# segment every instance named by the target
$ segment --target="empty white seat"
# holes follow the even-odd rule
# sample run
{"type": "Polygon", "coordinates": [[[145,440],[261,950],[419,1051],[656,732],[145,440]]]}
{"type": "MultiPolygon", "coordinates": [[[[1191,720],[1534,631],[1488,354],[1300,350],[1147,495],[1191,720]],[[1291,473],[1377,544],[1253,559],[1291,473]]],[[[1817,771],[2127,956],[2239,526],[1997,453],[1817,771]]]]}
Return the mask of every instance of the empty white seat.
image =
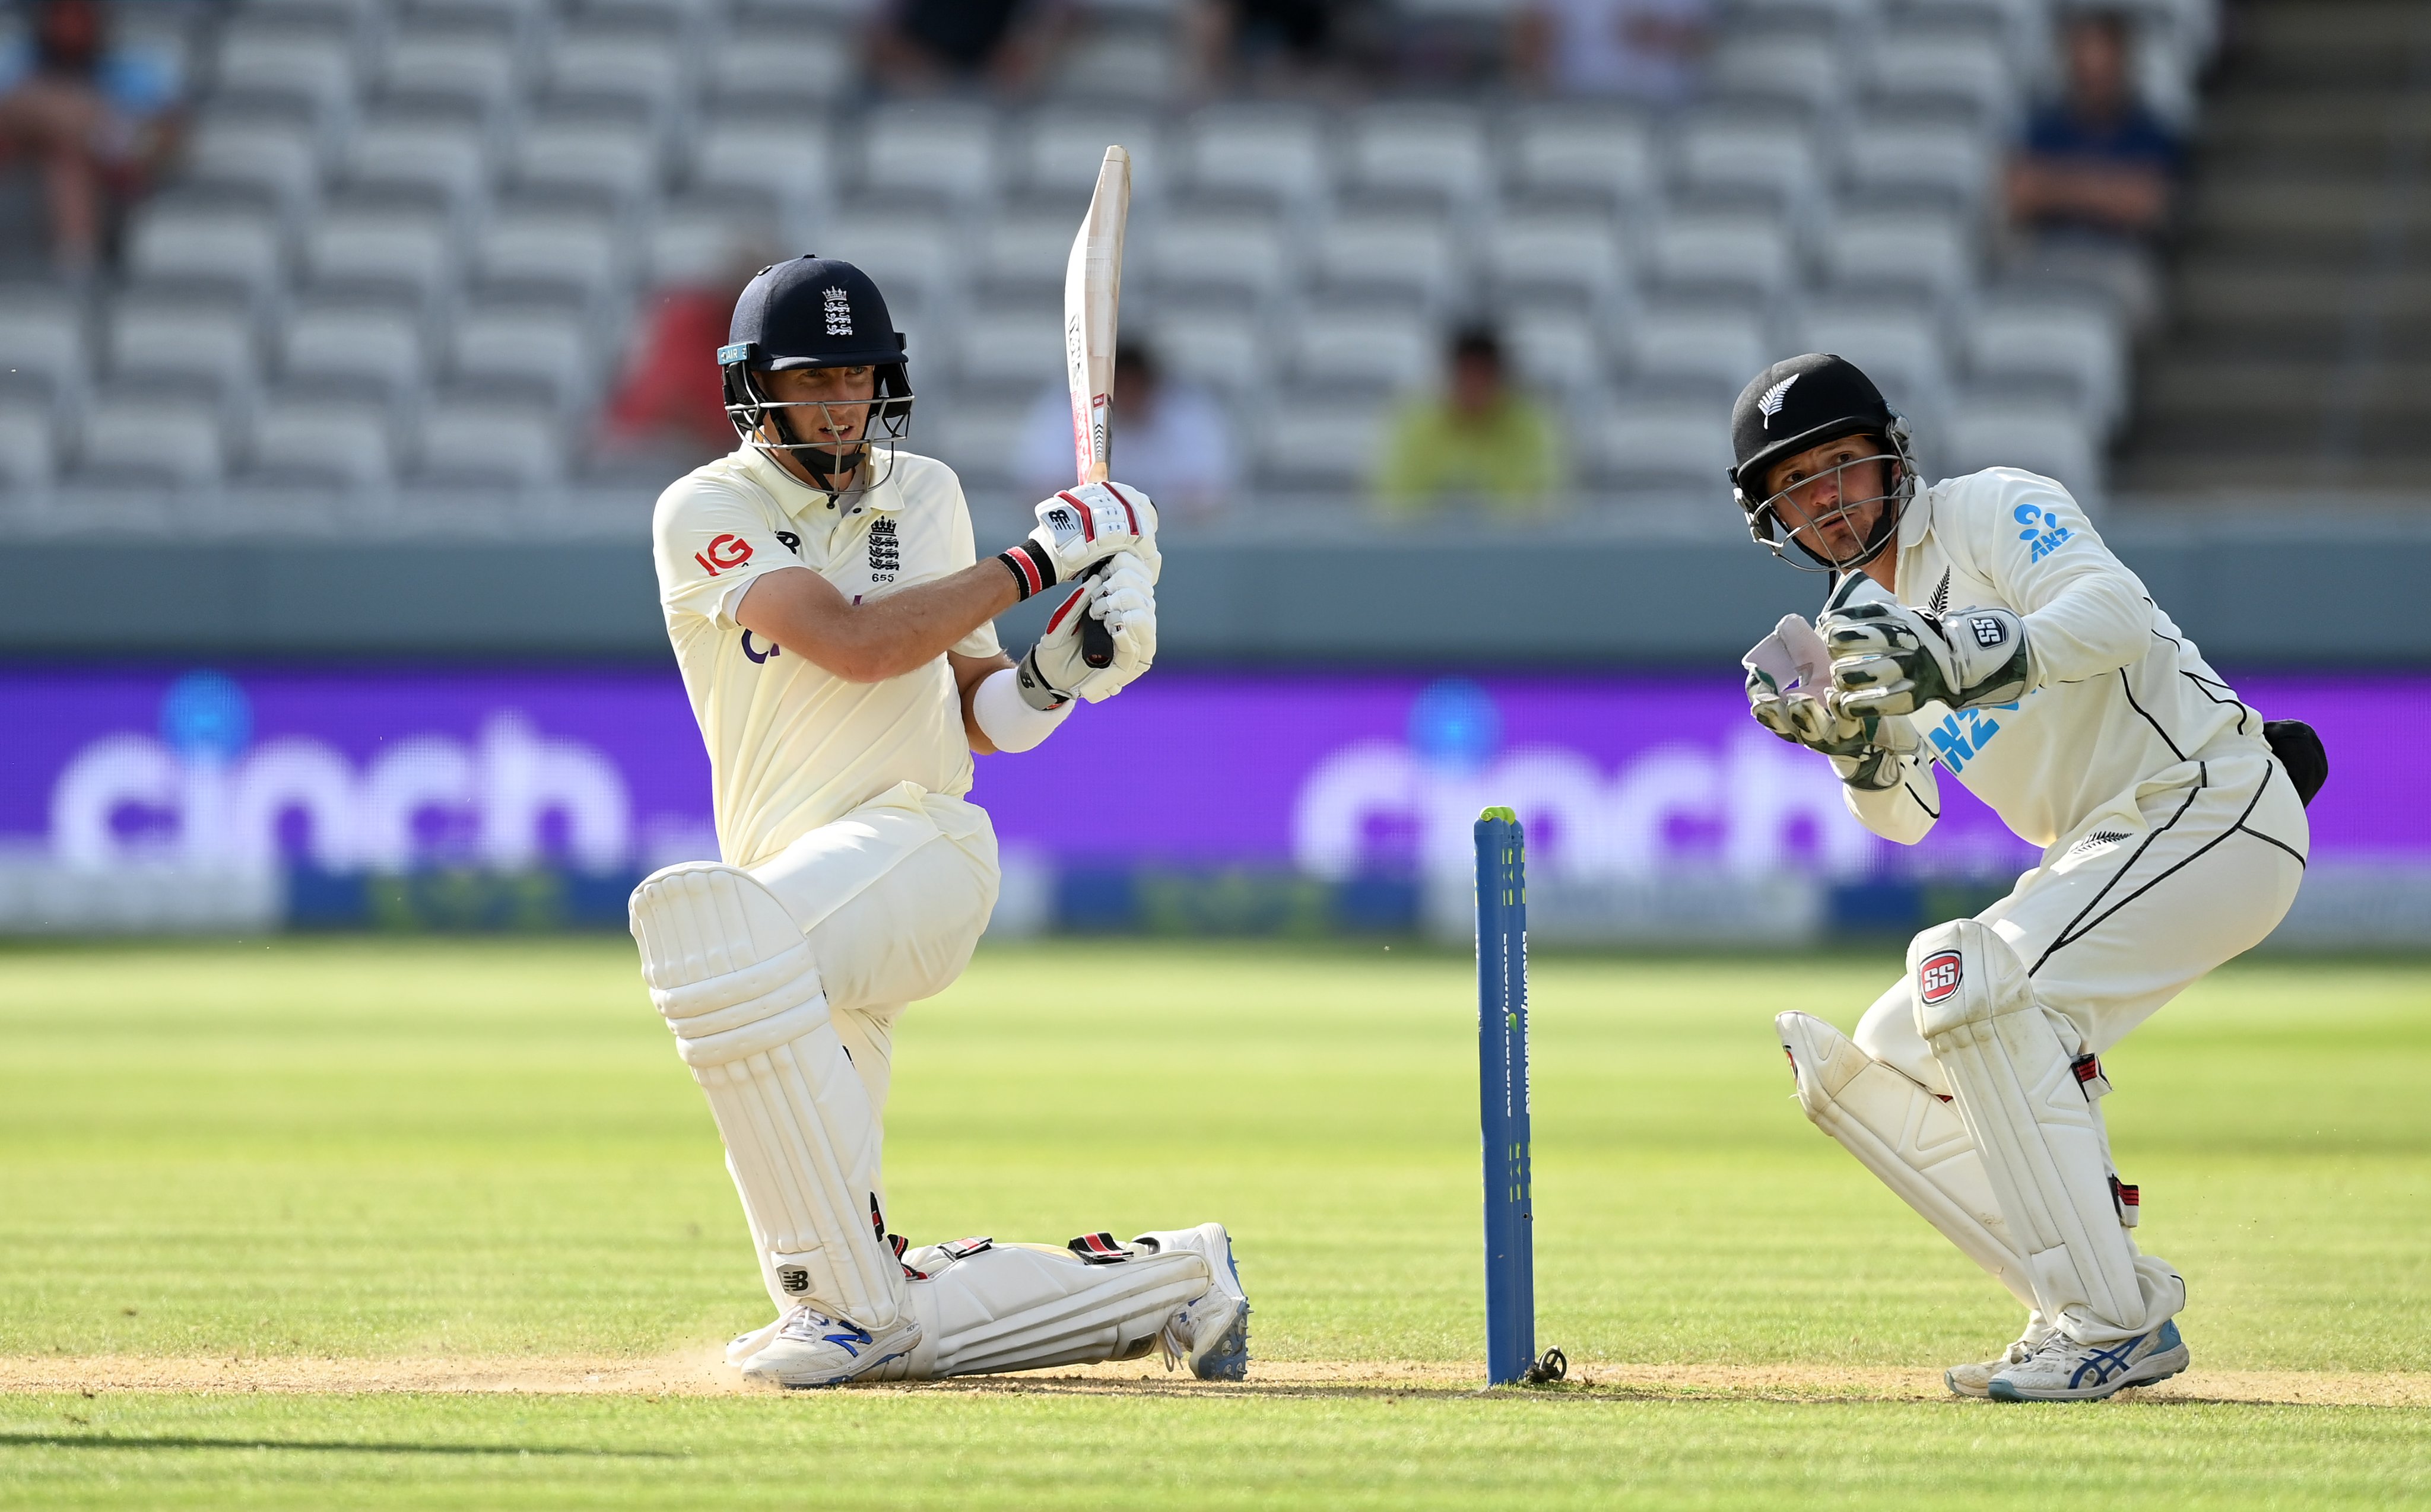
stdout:
{"type": "Polygon", "coordinates": [[[1523,195],[1586,196],[1622,207],[1640,205],[1655,194],[1657,177],[1650,133],[1636,117],[1606,110],[1554,107],[1533,110],[1522,116],[1513,133],[1508,186],[1523,195]]]}
{"type": "Polygon", "coordinates": [[[1632,366],[1640,379],[1651,383],[1692,382],[1735,393],[1773,357],[1764,323],[1752,311],[1722,306],[1658,306],[1643,311],[1629,324],[1625,343],[1632,366]]]}
{"type": "Polygon", "coordinates": [[[1692,191],[1763,193],[1786,209],[1802,207],[1820,190],[1824,176],[1812,136],[1802,126],[1782,121],[1752,121],[1725,116],[1699,121],[1684,129],[1676,144],[1676,168],[1683,185],[1692,191]]]}
{"type": "Polygon", "coordinates": [[[366,123],[351,143],[344,162],[347,178],[360,185],[404,186],[436,192],[460,210],[472,208],[485,196],[491,174],[487,141],[481,130],[471,123],[410,119],[379,119],[366,123]]]}
{"type": "Polygon", "coordinates": [[[1970,211],[1982,201],[1991,178],[1993,160],[1991,141],[1984,132],[1950,123],[1873,115],[1856,123],[1840,142],[1846,182],[1857,192],[1881,195],[1925,193],[1938,196],[1970,211]]]}
{"type": "Polygon", "coordinates": [[[1387,290],[1417,297],[1428,305],[1441,305],[1452,296],[1460,274],[1450,228],[1433,217],[1372,213],[1337,216],[1322,227],[1314,237],[1312,262],[1319,280],[1333,290],[1387,290]]]}
{"type": "Polygon", "coordinates": [[[84,467],[109,478],[139,478],[150,482],[201,486],[216,483],[226,473],[227,448],[217,406],[186,397],[146,397],[141,405],[105,405],[87,412],[79,449],[84,467]]]}
{"type": "Polygon", "coordinates": [[[953,300],[961,288],[963,242],[952,223],[943,216],[894,211],[847,210],[822,231],[818,252],[853,262],[877,277],[892,307],[899,297],[920,305],[953,300]]]}
{"type": "Polygon", "coordinates": [[[1023,480],[1015,477],[1027,418],[1034,397],[1008,393],[991,396],[975,396],[958,401],[934,428],[936,454],[948,462],[966,482],[989,486],[1012,486],[1023,480]]]}
{"type": "Polygon", "coordinates": [[[173,376],[179,380],[201,380],[215,386],[223,397],[250,395],[258,381],[258,359],[251,319],[243,309],[187,301],[160,302],[141,299],[123,302],[112,311],[108,326],[106,355],[113,373],[173,376]]]}
{"type": "Polygon", "coordinates": [[[683,86],[683,51],[678,41],[652,28],[613,25],[574,28],[559,38],[547,51],[548,84],[558,94],[612,98],[661,119],[676,108],[683,86]]]}
{"type": "Polygon", "coordinates": [[[527,130],[514,152],[518,180],[528,186],[576,189],[605,194],[625,205],[637,202],[656,190],[662,170],[657,134],[640,121],[559,117],[543,120],[527,130]]]}
{"type": "Polygon", "coordinates": [[[1675,213],[1655,227],[1647,240],[1649,275],[1661,283],[1682,286],[1731,286],[1761,298],[1770,298],[1788,286],[1796,271],[1787,229],[1777,218],[1754,213],[1701,211],[1675,213]]]}
{"type": "Polygon", "coordinates": [[[823,196],[834,182],[830,139],[825,126],[793,122],[777,123],[742,119],[723,119],[713,124],[695,140],[689,178],[699,189],[745,189],[766,196],[779,208],[800,207],[823,196]]]}
{"type": "Polygon", "coordinates": [[[404,290],[428,302],[454,284],[456,250],[447,222],[437,213],[393,208],[349,207],[326,212],[310,227],[304,248],[304,265],[315,280],[326,283],[362,283],[387,285],[404,290]]]}
{"type": "Polygon", "coordinates": [[[279,285],[283,262],[279,227],[274,215],[241,208],[181,205],[162,200],[139,209],[126,256],[129,271],[139,280],[198,280],[228,285],[257,301],[266,299],[279,285]]]}
{"type": "Polygon", "coordinates": [[[763,228],[728,213],[709,212],[679,206],[661,214],[649,230],[645,260],[647,286],[654,289],[674,285],[708,286],[732,279],[751,270],[738,268],[738,260],[747,250],[765,257],[774,255],[763,228]]]}
{"type": "Polygon", "coordinates": [[[87,342],[81,317],[70,302],[53,295],[0,300],[0,369],[38,378],[46,386],[55,401],[82,392],[88,378],[87,342]]]}
{"type": "Polygon", "coordinates": [[[1484,129],[1474,110],[1460,107],[1382,105],[1359,112],[1350,124],[1344,179],[1346,189],[1394,195],[1421,195],[1456,203],[1481,202],[1492,188],[1493,168],[1484,129]]]}
{"type": "Polygon", "coordinates": [[[1596,325],[1566,306],[1523,305],[1510,311],[1502,322],[1502,335],[1519,374],[1531,384],[1541,389],[1573,393],[1601,387],[1606,377],[1606,359],[1596,325]]]}
{"type": "Polygon", "coordinates": [[[2094,436],[2082,416],[2072,407],[1970,399],[1953,408],[1929,454],[1942,462],[1938,470],[1953,478],[1997,466],[2019,468],[2056,479],[2083,503],[2099,505],[2104,486],[2102,461],[2094,436]]]}
{"type": "Polygon", "coordinates": [[[938,105],[891,108],[880,111],[866,125],[862,145],[861,182],[874,193],[930,194],[955,203],[980,198],[993,184],[998,121],[992,112],[938,105]]]}
{"type": "Polygon", "coordinates": [[[1801,350],[1836,353],[1853,362],[1872,378],[1893,409],[1917,419],[1937,414],[1949,400],[1951,378],[1940,328],[1931,314],[1910,304],[1822,300],[1808,305],[1794,321],[1792,344],[1801,350]]]}
{"type": "Polygon", "coordinates": [[[290,379],[305,383],[336,379],[379,387],[394,398],[414,392],[424,378],[425,354],[421,320],[408,311],[374,306],[334,306],[304,308],[288,321],[278,340],[278,365],[290,379]]]}
{"type": "Polygon", "coordinates": [[[707,88],[712,98],[724,102],[747,102],[791,109],[822,104],[837,96],[847,85],[853,65],[844,40],[825,30],[789,30],[771,33],[751,27],[729,34],[717,44],[707,64],[707,88]]]}
{"type": "Polygon", "coordinates": [[[1144,112],[1068,106],[1041,109],[1014,138],[1005,165],[1009,182],[1026,191],[1078,199],[1088,194],[1096,183],[1107,146],[1121,144],[1131,157],[1134,196],[1150,197],[1162,191],[1164,176],[1162,130],[1154,117],[1144,112]]]}
{"type": "Polygon", "coordinates": [[[1651,403],[1641,394],[1600,409],[1581,429],[1577,445],[1585,474],[1594,484],[1627,492],[1723,495],[1727,489],[1726,474],[1734,461],[1726,408],[1707,403],[1651,403]]]}
{"type": "Polygon", "coordinates": [[[393,481],[395,462],[394,442],[386,412],[377,405],[309,396],[286,396],[267,402],[255,415],[247,448],[251,472],[281,479],[305,479],[360,487],[382,487],[393,481]]]}
{"type": "Polygon", "coordinates": [[[545,205],[506,209],[494,217],[477,237],[472,260],[473,272],[486,283],[558,289],[593,301],[622,286],[628,274],[627,245],[609,216],[545,205]]]}
{"type": "Polygon", "coordinates": [[[1611,220],[1601,212],[1552,212],[1495,217],[1484,228],[1484,266],[1493,286],[1506,294],[1544,290],[1568,291],[1587,301],[1601,301],[1624,286],[1627,277],[1618,239],[1611,220]]]}
{"type": "Polygon", "coordinates": [[[1175,373],[1235,396],[1267,381],[1273,349],[1257,322],[1229,309],[1199,310],[1168,307],[1162,309],[1150,328],[1148,339],[1165,365],[1175,373]]]}
{"type": "Polygon", "coordinates": [[[1841,213],[1825,228],[1820,243],[1820,261],[1834,282],[1855,286],[1894,285],[1913,289],[1942,302],[1957,299],[1974,287],[1977,258],[1965,222],[1953,215],[1925,210],[1856,210],[1841,213]]]}
{"type": "Polygon", "coordinates": [[[2105,429],[2121,417],[2125,400],[2126,355],[2123,332],[2106,310],[2080,303],[2044,300],[2001,302],[1977,310],[1969,323],[1965,336],[1969,366],[1977,378],[1991,379],[2037,379],[2065,383],[2074,391],[2086,415],[2105,429]]]}
{"type": "Polygon", "coordinates": [[[2016,116],[2020,93],[2019,82],[1997,34],[1975,28],[1892,28],[1861,53],[1871,66],[1870,89],[1885,100],[1956,102],[1973,111],[1993,127],[2003,126],[2016,116]]]}
{"type": "Polygon", "coordinates": [[[1341,493],[1365,489],[1372,483],[1381,463],[1388,411],[1380,400],[1360,401],[1319,395],[1281,404],[1253,432],[1261,483],[1271,489],[1341,493]]]}
{"type": "Polygon", "coordinates": [[[318,139],[310,131],[281,122],[207,117],[198,126],[188,153],[191,179],[204,184],[241,187],[257,191],[275,201],[291,223],[314,202],[320,187],[322,169],[318,139]]]}
{"type": "Polygon", "coordinates": [[[1709,69],[1712,86],[1726,95],[1785,101],[1819,115],[1837,109],[1847,95],[1849,71],[1838,48],[1825,36],[1808,31],[1761,31],[1726,38],[1717,49],[1709,69]]]}
{"type": "Polygon", "coordinates": [[[1165,38],[1141,32],[1120,31],[1086,36],[1065,51],[1055,68],[1051,88],[1058,96],[1070,99],[1161,102],[1172,99],[1182,85],[1172,43],[1165,38]]]}
{"type": "Polygon", "coordinates": [[[1060,292],[1080,217],[1058,210],[1017,211],[996,218],[978,233],[971,260],[973,281],[997,288],[1060,292]]]}
{"type": "MultiPolygon", "coordinates": [[[[1242,214],[1195,212],[1169,216],[1155,227],[1151,235],[1130,244],[1144,255],[1141,263],[1162,289],[1222,289],[1263,300],[1280,293],[1293,274],[1289,243],[1278,224],[1261,217],[1242,214]]],[[[1135,254],[1127,246],[1127,260],[1135,254]]]]}
{"type": "Polygon", "coordinates": [[[57,469],[58,458],[52,423],[47,408],[9,399],[0,399],[0,481],[18,488],[35,488],[50,482],[57,469]]]}
{"type": "Polygon", "coordinates": [[[357,57],[351,42],[338,35],[284,28],[273,21],[266,24],[240,21],[231,25],[221,40],[215,75],[221,90],[293,99],[304,103],[321,127],[328,128],[351,117],[357,95],[357,57]]]}
{"type": "Polygon", "coordinates": [[[1195,190],[1221,195],[1254,197],[1292,205],[1320,201],[1329,192],[1333,174],[1319,119],[1313,112],[1270,102],[1257,106],[1218,106],[1203,110],[1182,127],[1184,177],[1195,190]]]}
{"type": "Polygon", "coordinates": [[[599,370],[585,324],[577,314],[561,309],[477,307],[465,311],[453,333],[452,357],[454,376],[465,379],[501,382],[546,392],[560,408],[569,410],[587,401],[597,389],[599,370]]]}
{"type": "Polygon", "coordinates": [[[981,311],[963,322],[956,335],[956,368],[962,382],[1002,388],[1018,386],[1025,394],[1052,381],[1063,372],[1062,321],[1053,306],[1031,309],[981,311]]]}
{"type": "Polygon", "coordinates": [[[1430,320],[1397,309],[1320,308],[1306,311],[1293,322],[1288,341],[1292,371],[1300,385],[1316,391],[1345,387],[1371,390],[1401,390],[1416,387],[1433,378],[1439,364],[1437,329],[1430,320]]]}
{"type": "Polygon", "coordinates": [[[449,396],[430,405],[422,419],[417,472],[434,479],[542,486],[559,480],[564,474],[562,441],[556,417],[548,409],[535,405],[506,403],[494,396],[449,396]]]}
{"type": "Polygon", "coordinates": [[[387,91],[418,96],[454,98],[473,103],[487,116],[496,118],[515,103],[520,86],[519,54],[511,37],[488,28],[409,28],[391,42],[381,69],[381,83],[387,91]]]}

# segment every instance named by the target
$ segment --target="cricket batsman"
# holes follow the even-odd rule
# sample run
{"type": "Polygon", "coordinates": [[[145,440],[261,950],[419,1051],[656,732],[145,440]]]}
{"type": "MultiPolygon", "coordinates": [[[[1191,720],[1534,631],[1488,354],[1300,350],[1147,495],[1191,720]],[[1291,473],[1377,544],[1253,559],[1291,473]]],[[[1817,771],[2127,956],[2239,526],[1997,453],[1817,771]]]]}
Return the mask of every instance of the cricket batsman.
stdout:
{"type": "Polygon", "coordinates": [[[2180,1273],[2136,1245],[2139,1190],[2120,1178],[2104,1130],[2103,1054],[2192,982],[2266,937],[2289,907],[2305,867],[2308,802],[2327,771],[2319,741],[2302,724],[2267,724],[2223,682],[2054,480],[2004,467],[1926,485],[1917,477],[1907,427],[1860,370],[1839,357],[1811,353],[1776,363],[1752,380],[1735,406],[1733,486],[1754,539],[1786,560],[1832,575],[1819,622],[1789,615],[1745,658],[1751,711],[1767,729],[1830,760],[1859,820],[1903,845],[1920,841],[1939,815],[1938,764],[2043,852],[2008,895],[1978,916],[1929,928],[1909,945],[1905,974],[1865,1013],[1852,1038],[1802,1012],[1777,1018],[1804,1113],[2029,1309],[2022,1336],[1998,1357],[1945,1372],[1953,1393],[2009,1401],[2095,1400],[2185,1370],[2189,1353],[2173,1320],[2187,1301],[2180,1273]]]}
{"type": "MultiPolygon", "coordinates": [[[[747,1378],[796,1387],[1014,1370],[1163,1352],[1207,1380],[1246,1374],[1248,1305],[1221,1224],[1035,1247],[977,1237],[914,1248],[888,1230],[880,1167],[894,1026],[906,1004],[943,991],[966,966],[998,894],[998,851],[988,815],[969,802],[974,753],[1033,751],[1083,702],[1109,698],[1148,669],[1155,649],[1156,516],[1147,496],[1117,482],[1077,487],[1037,506],[1038,529],[1012,548],[981,562],[960,482],[944,463],[901,450],[913,405],[905,345],[873,280],[848,262],[805,256],[763,269],[741,294],[718,361],[740,447],[672,484],[657,501],[652,532],[663,615],[711,762],[721,862],[682,864],[652,874],[631,896],[630,918],[648,988],[713,1110],[777,1319],[727,1349],[747,1378]],[[1076,585],[1018,667],[1000,649],[991,621],[1014,603],[1061,585],[1076,585]],[[1084,616],[1110,632],[1112,662],[1093,667],[1081,647],[1084,616]]],[[[1073,783],[1075,822],[1084,822],[1096,777],[1073,783]]]]}

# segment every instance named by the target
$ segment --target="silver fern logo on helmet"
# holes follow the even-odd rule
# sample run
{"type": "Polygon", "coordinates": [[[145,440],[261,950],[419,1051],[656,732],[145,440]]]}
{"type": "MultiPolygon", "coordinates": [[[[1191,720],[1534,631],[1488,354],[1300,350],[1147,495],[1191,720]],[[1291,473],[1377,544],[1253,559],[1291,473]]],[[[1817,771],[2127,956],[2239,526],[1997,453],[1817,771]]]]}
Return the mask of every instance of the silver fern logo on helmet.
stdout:
{"type": "Polygon", "coordinates": [[[1758,401],[1758,409],[1765,418],[1765,427],[1769,430],[1770,419],[1780,413],[1785,406],[1787,393],[1802,375],[1794,374],[1769,388],[1758,401]]]}

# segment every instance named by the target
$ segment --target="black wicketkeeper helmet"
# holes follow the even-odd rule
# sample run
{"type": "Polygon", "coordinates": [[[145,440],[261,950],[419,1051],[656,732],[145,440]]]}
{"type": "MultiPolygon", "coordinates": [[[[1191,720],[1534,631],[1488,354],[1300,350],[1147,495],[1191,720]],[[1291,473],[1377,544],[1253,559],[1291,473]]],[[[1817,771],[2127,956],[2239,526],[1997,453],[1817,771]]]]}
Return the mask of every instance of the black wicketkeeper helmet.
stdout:
{"type": "Polygon", "coordinates": [[[1917,484],[1908,422],[1890,409],[1874,383],[1855,365],[1833,354],[1808,353],[1770,364],[1746,386],[1733,409],[1732,434],[1735,462],[1728,474],[1754,541],[1797,567],[1807,565],[1783,554],[1783,545],[1795,543],[1819,571],[1847,571],[1871,561],[1895,540],[1902,517],[1917,484]],[[1782,460],[1830,442],[1859,435],[1880,436],[1888,450],[1854,461],[1887,462],[1887,493],[1853,499],[1841,493],[1836,513],[1879,501],[1886,505],[1856,554],[1842,562],[1819,556],[1780,525],[1777,510],[1787,492],[1767,493],[1769,472],[1782,460]]]}
{"type": "Polygon", "coordinates": [[[790,452],[832,492],[842,492],[865,457],[872,461],[866,486],[876,486],[891,469],[896,447],[908,433],[913,402],[905,338],[894,327],[880,292],[868,276],[847,261],[807,255],[762,269],[741,294],[732,315],[728,343],[718,349],[726,412],[744,441],[763,450],[790,452]],[[779,401],[769,398],[755,375],[782,369],[869,366],[875,370],[875,397],[869,401],[779,401]],[[858,441],[848,445],[803,439],[787,412],[817,408],[824,422],[849,412],[861,421],[858,441]]]}

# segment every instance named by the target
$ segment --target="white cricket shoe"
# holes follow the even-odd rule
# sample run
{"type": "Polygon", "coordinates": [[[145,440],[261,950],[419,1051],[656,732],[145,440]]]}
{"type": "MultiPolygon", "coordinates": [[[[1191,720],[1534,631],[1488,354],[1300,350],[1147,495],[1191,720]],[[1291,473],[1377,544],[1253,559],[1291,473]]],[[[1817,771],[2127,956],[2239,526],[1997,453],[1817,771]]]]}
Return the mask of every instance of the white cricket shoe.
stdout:
{"type": "Polygon", "coordinates": [[[1956,1365],[1944,1370],[1945,1385],[1954,1394],[1980,1399],[1988,1397],[1991,1378],[2007,1368],[2024,1364],[2030,1360],[2037,1346],[2048,1336],[2031,1328],[2027,1335],[2011,1343],[2003,1354],[1990,1360],[1956,1365]]]}
{"type": "Polygon", "coordinates": [[[1132,1246],[1159,1252],[1178,1249],[1195,1251],[1205,1259],[1215,1282],[1208,1291],[1181,1306],[1164,1325],[1158,1342],[1168,1370],[1185,1361],[1196,1378],[1210,1381],[1245,1380],[1249,1362],[1248,1323],[1250,1308],[1233,1259],[1229,1233],[1220,1223],[1209,1222],[1185,1231],[1152,1231],[1136,1236],[1132,1246]]]}
{"type": "Polygon", "coordinates": [[[2055,1331],[2022,1361],[1994,1372],[1987,1386],[1991,1400],[2008,1402],[2099,1401],[2129,1386],[2153,1384],[2186,1370],[2190,1357],[2172,1320],[2137,1337],[2099,1346],[2081,1344],[2055,1331]]]}
{"type": "Polygon", "coordinates": [[[809,1388],[841,1385],[880,1371],[884,1366],[907,1357],[921,1340],[921,1325],[908,1311],[892,1328],[879,1335],[847,1320],[830,1317],[807,1306],[797,1306],[782,1319],[770,1342],[741,1367],[746,1379],[793,1388],[809,1388]]]}
{"type": "Polygon", "coordinates": [[[739,1369],[773,1341],[791,1315],[789,1310],[758,1329],[737,1336],[727,1344],[724,1351],[726,1364],[739,1369]]]}

